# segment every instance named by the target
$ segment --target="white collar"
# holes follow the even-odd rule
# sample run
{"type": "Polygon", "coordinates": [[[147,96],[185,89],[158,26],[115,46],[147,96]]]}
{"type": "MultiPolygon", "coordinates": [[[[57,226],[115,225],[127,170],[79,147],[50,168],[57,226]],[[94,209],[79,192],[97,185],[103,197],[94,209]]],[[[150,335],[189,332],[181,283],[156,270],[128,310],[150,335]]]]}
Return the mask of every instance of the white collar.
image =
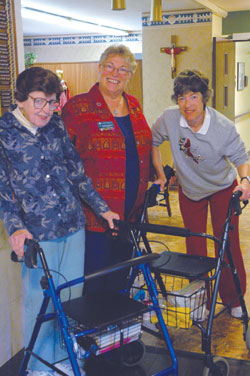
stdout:
{"type": "Polygon", "coordinates": [[[37,131],[38,127],[34,125],[28,120],[25,118],[18,106],[12,111],[12,113],[21,124],[25,127],[31,132],[35,135],[37,131]]]}
{"type": "MultiPolygon", "coordinates": [[[[198,132],[196,132],[194,133],[205,135],[209,129],[211,116],[209,112],[207,106],[205,109],[205,117],[202,125],[198,132]]],[[[188,128],[192,130],[193,131],[191,127],[188,124],[183,115],[181,115],[180,120],[180,126],[184,128],[188,128]]]]}

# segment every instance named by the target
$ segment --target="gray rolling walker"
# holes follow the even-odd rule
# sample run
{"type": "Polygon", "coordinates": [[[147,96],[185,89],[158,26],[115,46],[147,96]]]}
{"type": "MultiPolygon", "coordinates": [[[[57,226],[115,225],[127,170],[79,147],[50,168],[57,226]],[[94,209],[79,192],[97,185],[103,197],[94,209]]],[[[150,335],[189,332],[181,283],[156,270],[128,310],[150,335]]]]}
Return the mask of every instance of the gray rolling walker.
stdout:
{"type": "MultiPolygon", "coordinates": [[[[175,300],[181,302],[185,301],[185,304],[188,309],[189,320],[191,307],[192,322],[190,326],[195,325],[200,329],[202,336],[202,351],[204,351],[204,366],[203,376],[229,376],[229,365],[226,359],[219,357],[213,357],[211,350],[211,339],[213,320],[220,315],[231,308],[235,300],[239,299],[242,310],[243,338],[246,342],[246,346],[250,351],[250,334],[248,313],[242,292],[238,275],[230,249],[229,232],[234,230],[231,224],[231,216],[241,214],[248,201],[242,203],[239,199],[241,195],[240,190],[232,194],[228,207],[228,210],[220,238],[204,233],[192,232],[186,228],[152,224],[148,223],[132,224],[127,224],[127,227],[135,229],[139,232],[147,254],[152,254],[150,242],[147,237],[147,233],[170,235],[180,237],[186,237],[195,236],[209,239],[218,244],[219,248],[219,257],[203,257],[196,255],[188,255],[185,253],[173,252],[169,250],[161,252],[159,258],[152,262],[151,270],[155,276],[160,295],[167,302],[175,300]],[[206,306],[207,301],[201,298],[201,294],[197,296],[197,309],[192,311],[192,293],[187,299],[180,295],[174,294],[171,290],[167,290],[165,282],[172,278],[186,279],[190,282],[195,281],[203,281],[206,287],[200,289],[203,294],[209,288],[210,299],[209,312],[207,320],[207,325],[203,324],[204,319],[201,319],[201,313],[206,306]],[[222,270],[226,267],[231,270],[237,296],[229,305],[223,306],[218,300],[218,294],[222,270]],[[218,313],[215,313],[216,304],[221,304],[222,308],[218,313]],[[226,254],[228,262],[225,261],[226,254]]],[[[159,187],[152,185],[150,189],[151,193],[145,201],[144,213],[148,207],[156,205],[156,197],[159,191],[159,187]]],[[[176,328],[179,314],[177,307],[169,308],[164,307],[165,313],[164,321],[168,324],[167,318],[169,314],[175,313],[176,328]]]]}

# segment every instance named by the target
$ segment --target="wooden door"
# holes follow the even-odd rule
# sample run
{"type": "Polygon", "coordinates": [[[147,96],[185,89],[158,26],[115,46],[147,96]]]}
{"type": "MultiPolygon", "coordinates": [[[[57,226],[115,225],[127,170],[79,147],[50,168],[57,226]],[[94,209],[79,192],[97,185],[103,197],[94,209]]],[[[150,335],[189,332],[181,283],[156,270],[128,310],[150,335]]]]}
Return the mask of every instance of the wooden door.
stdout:
{"type": "Polygon", "coordinates": [[[235,43],[231,41],[217,40],[215,44],[215,70],[216,74],[215,79],[215,107],[218,111],[222,113],[230,119],[234,121],[235,117],[235,87],[236,83],[235,68],[235,43]]]}

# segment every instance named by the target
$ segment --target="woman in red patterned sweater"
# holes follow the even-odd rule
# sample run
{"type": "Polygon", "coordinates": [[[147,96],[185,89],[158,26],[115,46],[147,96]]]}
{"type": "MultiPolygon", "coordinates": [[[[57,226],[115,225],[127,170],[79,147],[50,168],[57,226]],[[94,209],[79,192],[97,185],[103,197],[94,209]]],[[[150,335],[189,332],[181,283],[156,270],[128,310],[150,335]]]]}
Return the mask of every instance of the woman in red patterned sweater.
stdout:
{"type": "MultiPolygon", "coordinates": [[[[125,93],[125,88],[136,69],[136,62],[134,56],[125,45],[114,45],[107,48],[101,56],[99,63],[100,81],[92,87],[88,93],[77,95],[70,99],[64,107],[62,112],[62,116],[71,138],[82,159],[87,175],[92,178],[93,185],[112,210],[119,213],[121,219],[135,220],[140,211],[148,185],[150,165],[150,156],[152,145],[151,131],[142,112],[138,100],[134,97],[125,93]]],[[[131,253],[131,247],[114,240],[108,239],[104,232],[105,228],[103,223],[92,210],[83,203],[85,214],[87,219],[86,230],[86,247],[85,274],[130,257],[131,253]]],[[[101,288],[118,290],[123,287],[121,272],[117,275],[113,275],[105,280],[89,282],[85,287],[85,291],[100,291],[101,288]]]]}

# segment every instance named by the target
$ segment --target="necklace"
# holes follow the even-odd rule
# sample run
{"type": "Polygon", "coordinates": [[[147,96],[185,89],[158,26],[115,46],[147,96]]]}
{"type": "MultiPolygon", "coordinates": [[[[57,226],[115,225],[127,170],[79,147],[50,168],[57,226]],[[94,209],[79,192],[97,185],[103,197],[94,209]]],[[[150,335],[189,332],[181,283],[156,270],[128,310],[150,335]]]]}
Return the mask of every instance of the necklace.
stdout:
{"type": "Polygon", "coordinates": [[[119,102],[117,106],[115,107],[117,108],[114,108],[113,112],[115,116],[118,115],[119,111],[119,109],[122,105],[123,101],[123,97],[122,97],[119,102]]]}

